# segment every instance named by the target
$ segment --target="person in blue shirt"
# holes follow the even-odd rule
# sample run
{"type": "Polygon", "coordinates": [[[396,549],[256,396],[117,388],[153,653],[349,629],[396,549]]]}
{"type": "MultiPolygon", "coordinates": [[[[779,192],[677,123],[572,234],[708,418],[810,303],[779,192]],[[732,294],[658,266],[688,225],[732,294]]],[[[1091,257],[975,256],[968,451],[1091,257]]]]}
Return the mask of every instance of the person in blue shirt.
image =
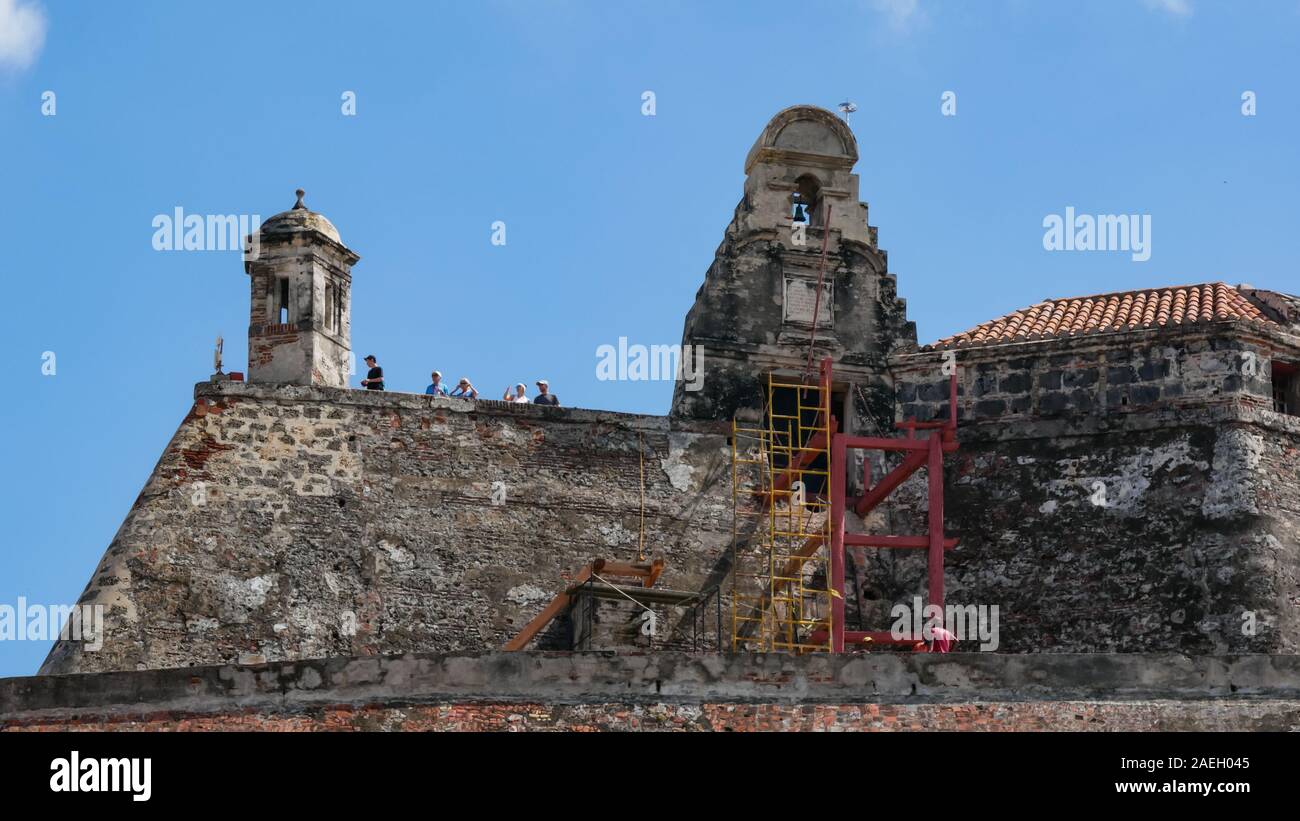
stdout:
{"type": "Polygon", "coordinates": [[[457,386],[450,394],[450,396],[477,399],[478,393],[467,378],[462,377],[457,386]]]}
{"type": "Polygon", "coordinates": [[[448,392],[442,381],[441,372],[434,370],[431,375],[432,382],[425,390],[425,395],[447,396],[448,392]]]}

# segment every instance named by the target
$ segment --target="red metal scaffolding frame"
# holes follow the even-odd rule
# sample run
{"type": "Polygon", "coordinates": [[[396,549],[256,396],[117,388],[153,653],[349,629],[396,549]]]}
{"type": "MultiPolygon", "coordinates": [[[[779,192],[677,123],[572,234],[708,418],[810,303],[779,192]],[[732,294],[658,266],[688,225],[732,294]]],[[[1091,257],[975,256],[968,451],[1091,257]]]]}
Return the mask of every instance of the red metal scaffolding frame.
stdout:
{"type": "MultiPolygon", "coordinates": [[[[831,652],[844,652],[846,647],[857,648],[871,644],[912,644],[919,640],[914,637],[895,639],[890,631],[848,631],[845,624],[845,546],[884,548],[925,549],[927,553],[927,604],[944,608],[944,554],[957,546],[958,539],[944,537],[943,455],[957,451],[957,384],[955,367],[949,381],[949,412],[947,420],[922,422],[912,419],[895,423],[895,427],[907,433],[897,438],[853,436],[839,431],[832,434],[830,456],[831,532],[830,574],[832,590],[839,592],[832,599],[829,627],[831,652]],[[926,533],[919,535],[881,535],[849,534],[845,532],[844,517],[850,505],[858,516],[865,517],[915,472],[926,467],[928,483],[928,516],[926,533]],[[872,450],[905,454],[903,460],[873,485],[870,458],[864,459],[863,496],[847,497],[847,470],[850,450],[872,450]],[[917,437],[920,430],[929,432],[925,438],[917,437]]],[[[824,358],[819,374],[826,397],[831,395],[832,366],[830,358],[824,358]]],[[[826,640],[826,630],[817,630],[808,639],[814,643],[826,640]]]]}

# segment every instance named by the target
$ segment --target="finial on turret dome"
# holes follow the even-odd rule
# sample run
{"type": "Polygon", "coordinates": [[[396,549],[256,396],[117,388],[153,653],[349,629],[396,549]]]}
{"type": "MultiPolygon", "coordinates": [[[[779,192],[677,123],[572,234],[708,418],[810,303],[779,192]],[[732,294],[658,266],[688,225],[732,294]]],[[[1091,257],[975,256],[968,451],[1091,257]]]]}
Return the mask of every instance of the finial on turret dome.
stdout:
{"type": "Polygon", "coordinates": [[[300,188],[295,191],[297,198],[297,200],[292,210],[308,210],[304,203],[305,191],[300,188]]]}

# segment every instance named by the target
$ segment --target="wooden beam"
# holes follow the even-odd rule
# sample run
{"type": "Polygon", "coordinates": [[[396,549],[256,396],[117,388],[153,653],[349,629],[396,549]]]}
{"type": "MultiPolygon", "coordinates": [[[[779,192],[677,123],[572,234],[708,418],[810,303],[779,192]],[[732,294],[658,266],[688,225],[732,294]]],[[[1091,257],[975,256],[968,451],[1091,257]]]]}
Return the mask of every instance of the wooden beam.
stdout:
{"type": "Polygon", "coordinates": [[[540,632],[570,603],[571,597],[569,590],[586,582],[591,577],[593,565],[603,564],[600,559],[582,569],[577,576],[566,590],[557,595],[547,607],[535,617],[512,639],[503,646],[503,650],[510,651],[516,651],[521,650],[540,632]]]}
{"type": "Polygon", "coordinates": [[[600,575],[645,578],[655,575],[654,565],[649,563],[613,562],[605,562],[594,570],[600,575]]]}
{"type": "Polygon", "coordinates": [[[650,572],[643,580],[643,587],[649,588],[653,586],[662,573],[666,563],[662,557],[656,557],[650,567],[650,572]]]}

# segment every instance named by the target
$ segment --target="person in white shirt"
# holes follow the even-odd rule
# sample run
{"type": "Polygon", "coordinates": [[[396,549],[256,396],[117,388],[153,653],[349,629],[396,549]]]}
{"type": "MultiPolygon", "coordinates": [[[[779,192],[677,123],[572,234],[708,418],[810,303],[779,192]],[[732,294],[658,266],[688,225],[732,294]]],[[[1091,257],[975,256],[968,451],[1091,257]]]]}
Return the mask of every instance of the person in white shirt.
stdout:
{"type": "Polygon", "coordinates": [[[503,397],[503,401],[517,403],[529,403],[530,401],[526,394],[526,387],[522,382],[515,385],[515,393],[512,395],[508,386],[503,397]]]}

